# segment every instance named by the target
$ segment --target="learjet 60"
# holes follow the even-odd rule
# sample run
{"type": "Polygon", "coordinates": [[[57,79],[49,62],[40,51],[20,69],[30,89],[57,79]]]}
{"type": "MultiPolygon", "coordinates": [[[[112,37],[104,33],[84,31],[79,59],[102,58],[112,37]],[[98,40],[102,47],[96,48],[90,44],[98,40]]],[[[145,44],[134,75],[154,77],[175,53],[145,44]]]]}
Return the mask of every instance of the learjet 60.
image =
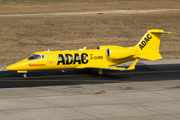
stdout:
{"type": "Polygon", "coordinates": [[[152,29],[147,32],[139,42],[137,45],[130,47],[124,47],[112,45],[102,46],[100,46],[96,49],[86,49],[86,46],[82,49],[77,50],[61,51],[50,51],[36,52],[29,57],[21,61],[11,65],[6,68],[7,70],[16,71],[19,73],[24,73],[23,77],[27,77],[27,72],[30,71],[54,70],[76,69],[90,69],[97,68],[100,75],[104,74],[103,73],[103,69],[118,70],[124,71],[125,70],[131,70],[135,69],[135,66],[139,58],[141,58],[151,60],[155,60],[162,59],[162,58],[159,52],[159,47],[162,33],[166,33],[171,34],[171,32],[165,32],[162,30],[152,29]],[[120,67],[114,66],[128,61],[133,61],[131,60],[135,60],[130,66],[126,68],[120,67]]]}

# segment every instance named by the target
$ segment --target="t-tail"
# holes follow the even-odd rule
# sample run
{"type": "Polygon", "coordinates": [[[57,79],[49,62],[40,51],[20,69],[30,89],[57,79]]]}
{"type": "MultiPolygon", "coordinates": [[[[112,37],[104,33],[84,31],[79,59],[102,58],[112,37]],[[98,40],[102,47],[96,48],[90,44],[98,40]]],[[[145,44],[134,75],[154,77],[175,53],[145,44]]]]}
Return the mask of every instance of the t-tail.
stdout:
{"type": "Polygon", "coordinates": [[[161,38],[161,34],[168,33],[166,34],[170,34],[173,32],[164,32],[163,30],[151,29],[153,30],[149,30],[143,37],[135,47],[134,45],[134,47],[136,51],[136,55],[134,55],[138,58],[141,58],[151,60],[155,60],[162,59],[162,57],[159,52],[159,47],[161,38]]]}

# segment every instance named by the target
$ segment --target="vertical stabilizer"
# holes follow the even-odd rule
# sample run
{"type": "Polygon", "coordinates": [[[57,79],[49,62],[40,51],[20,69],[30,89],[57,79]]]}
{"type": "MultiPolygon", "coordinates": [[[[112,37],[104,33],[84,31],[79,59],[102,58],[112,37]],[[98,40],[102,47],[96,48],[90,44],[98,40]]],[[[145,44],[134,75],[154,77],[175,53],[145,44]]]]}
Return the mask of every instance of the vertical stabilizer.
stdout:
{"type": "Polygon", "coordinates": [[[151,60],[155,60],[162,59],[161,55],[159,53],[159,47],[161,38],[161,34],[164,33],[172,34],[171,33],[173,32],[164,32],[163,30],[151,29],[153,30],[149,30],[143,37],[135,47],[136,51],[137,51],[137,55],[136,55],[137,57],[146,59],[151,60]]]}

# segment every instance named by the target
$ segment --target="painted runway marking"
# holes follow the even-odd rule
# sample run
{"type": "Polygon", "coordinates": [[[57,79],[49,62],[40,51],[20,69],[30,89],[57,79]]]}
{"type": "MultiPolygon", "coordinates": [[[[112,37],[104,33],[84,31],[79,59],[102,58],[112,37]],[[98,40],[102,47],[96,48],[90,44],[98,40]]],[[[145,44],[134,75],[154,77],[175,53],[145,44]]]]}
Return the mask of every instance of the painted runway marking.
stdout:
{"type": "Polygon", "coordinates": [[[31,14],[14,14],[0,15],[0,17],[14,17],[29,16],[47,16],[52,15],[50,16],[54,15],[58,16],[56,15],[76,15],[91,14],[106,13],[143,13],[156,12],[171,11],[179,11],[180,9],[162,9],[160,10],[115,10],[105,11],[89,12],[74,12],[58,13],[47,13],[31,14]]]}
{"type": "MultiPolygon", "coordinates": [[[[131,82],[138,83],[144,83],[159,84],[180,84],[180,83],[163,82],[150,82],[134,81],[126,81],[110,80],[61,80],[63,79],[54,80],[56,79],[52,80],[40,80],[38,79],[49,78],[57,78],[55,77],[59,78],[62,77],[60,78],[65,77],[72,77],[87,76],[92,76],[89,74],[83,74],[79,75],[67,75],[51,76],[43,76],[31,77],[25,78],[21,77],[15,78],[4,78],[0,79],[0,82],[31,82],[29,81],[34,82],[54,82],[52,81],[56,82],[57,81],[61,82],[65,81],[63,82],[68,81],[75,81],[79,82],[77,81],[86,82],[102,82],[117,83],[127,83],[131,82]],[[36,79],[34,80],[31,79],[36,79]]],[[[159,73],[174,72],[180,72],[180,70],[174,70],[170,71],[157,71],[141,72],[137,72],[121,73],[109,73],[112,74],[118,74],[120,75],[127,74],[125,75],[130,74],[141,74],[146,73],[144,74],[149,73],[159,73]]]]}
{"type": "Polygon", "coordinates": [[[121,73],[110,73],[113,74],[135,74],[148,73],[160,73],[173,72],[180,72],[180,70],[173,70],[171,71],[156,71],[142,72],[135,72],[121,73]]]}
{"type": "MultiPolygon", "coordinates": [[[[34,79],[39,78],[49,78],[64,77],[71,77],[86,76],[91,76],[91,74],[82,74],[80,75],[65,75],[51,76],[41,76],[31,77],[27,77],[27,79],[23,78],[24,77],[10,78],[4,78],[0,79],[0,81],[4,80],[8,80],[11,79],[12,81],[18,79],[22,79],[26,80],[32,78],[34,79]]],[[[121,75],[130,74],[136,74],[151,73],[159,73],[174,72],[180,72],[180,70],[174,70],[170,71],[156,71],[142,72],[133,72],[123,73],[125,72],[121,73],[122,72],[116,73],[109,73],[112,74],[117,74],[121,75]]]]}
{"type": "Polygon", "coordinates": [[[80,75],[65,75],[51,76],[41,76],[29,77],[25,78],[21,77],[13,78],[4,78],[0,79],[0,81],[3,80],[7,80],[12,79],[10,80],[22,79],[26,79],[26,80],[31,78],[35,79],[38,78],[36,79],[41,78],[49,78],[62,77],[74,77],[78,76],[76,77],[81,76],[89,76],[89,74],[82,74],[80,75]]]}
{"type": "Polygon", "coordinates": [[[57,82],[55,81],[64,82],[71,81],[75,82],[73,81],[78,82],[99,82],[100,84],[100,82],[115,83],[142,83],[157,84],[173,84],[180,85],[180,83],[170,82],[163,82],[165,81],[161,82],[149,82],[135,81],[125,81],[111,80],[29,80],[25,79],[27,80],[0,80],[0,82],[31,82],[29,81],[34,82],[57,82]]]}

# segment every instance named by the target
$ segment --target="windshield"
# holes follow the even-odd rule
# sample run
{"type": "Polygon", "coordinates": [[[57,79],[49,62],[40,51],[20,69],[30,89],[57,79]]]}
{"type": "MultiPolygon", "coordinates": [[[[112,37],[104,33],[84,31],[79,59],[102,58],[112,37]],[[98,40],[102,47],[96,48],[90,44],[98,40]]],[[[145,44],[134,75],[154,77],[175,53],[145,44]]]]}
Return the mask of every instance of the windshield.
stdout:
{"type": "Polygon", "coordinates": [[[34,55],[32,55],[27,59],[30,60],[34,60],[43,59],[44,57],[44,55],[32,54],[34,55]]]}

